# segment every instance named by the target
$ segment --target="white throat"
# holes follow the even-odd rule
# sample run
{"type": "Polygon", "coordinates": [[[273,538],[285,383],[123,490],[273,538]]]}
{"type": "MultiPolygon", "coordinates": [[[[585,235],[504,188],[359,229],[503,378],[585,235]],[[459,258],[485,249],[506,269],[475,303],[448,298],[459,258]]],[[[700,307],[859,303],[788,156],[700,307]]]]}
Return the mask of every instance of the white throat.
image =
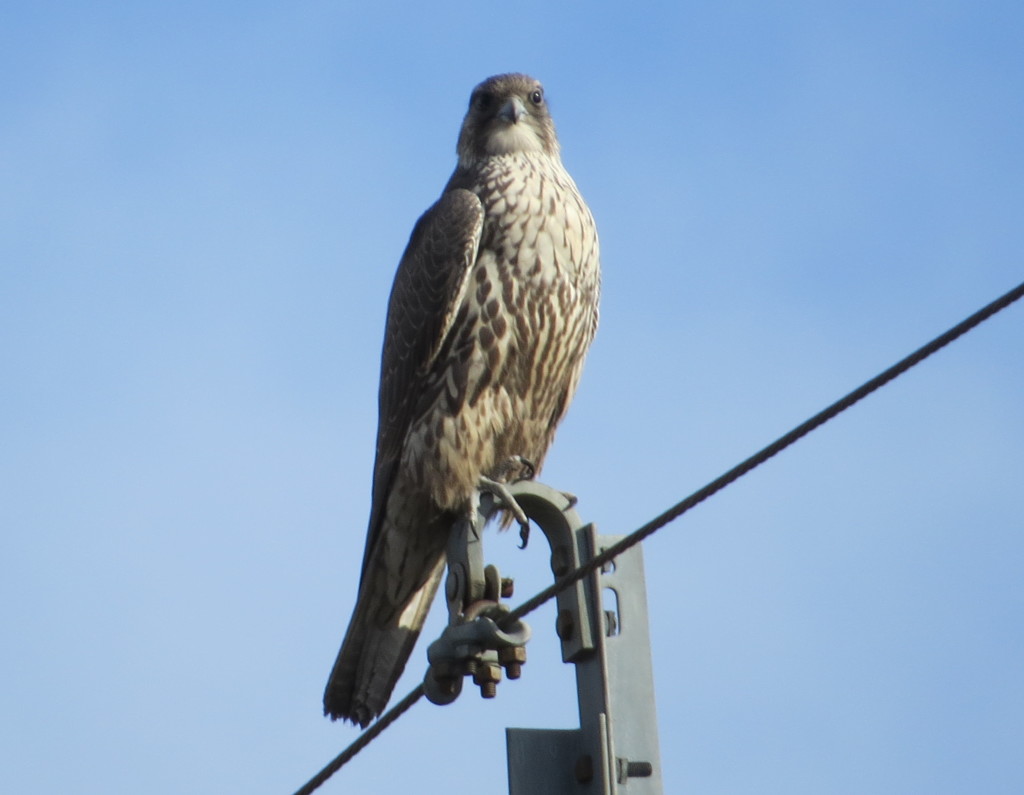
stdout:
{"type": "Polygon", "coordinates": [[[493,156],[509,154],[516,152],[538,152],[543,151],[543,142],[528,123],[519,123],[503,125],[497,129],[490,132],[485,143],[485,150],[488,155],[493,156]]]}

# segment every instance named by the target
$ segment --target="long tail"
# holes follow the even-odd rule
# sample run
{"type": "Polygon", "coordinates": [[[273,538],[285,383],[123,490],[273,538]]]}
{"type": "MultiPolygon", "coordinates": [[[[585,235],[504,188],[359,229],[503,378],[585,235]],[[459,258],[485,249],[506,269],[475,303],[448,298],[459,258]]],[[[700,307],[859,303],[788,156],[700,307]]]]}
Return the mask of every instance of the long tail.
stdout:
{"type": "Polygon", "coordinates": [[[382,621],[382,606],[392,604],[394,586],[390,590],[387,574],[383,569],[365,572],[353,616],[329,678],[324,695],[324,713],[334,719],[347,719],[364,727],[384,709],[413,649],[437,589],[444,566],[443,551],[432,554],[425,564],[426,578],[418,588],[411,590],[398,609],[388,609],[382,621]]]}

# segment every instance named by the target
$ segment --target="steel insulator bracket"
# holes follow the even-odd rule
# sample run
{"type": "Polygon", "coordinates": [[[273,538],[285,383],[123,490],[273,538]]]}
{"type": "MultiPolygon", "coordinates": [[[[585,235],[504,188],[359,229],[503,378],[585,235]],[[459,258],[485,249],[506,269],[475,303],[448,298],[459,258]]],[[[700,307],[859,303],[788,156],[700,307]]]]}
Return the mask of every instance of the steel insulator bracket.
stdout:
{"type": "Polygon", "coordinates": [[[501,577],[496,566],[483,564],[482,528],[498,507],[492,495],[486,492],[479,495],[479,506],[472,517],[462,518],[453,528],[447,548],[448,573],[445,588],[450,623],[439,639],[428,647],[429,668],[424,680],[425,694],[431,702],[442,705],[450,703],[460,695],[464,676],[471,676],[484,698],[493,698],[503,673],[510,679],[518,678],[526,658],[525,644],[530,638],[530,628],[524,621],[517,621],[504,628],[498,628],[510,611],[500,600],[512,595],[512,581],[501,577]]]}

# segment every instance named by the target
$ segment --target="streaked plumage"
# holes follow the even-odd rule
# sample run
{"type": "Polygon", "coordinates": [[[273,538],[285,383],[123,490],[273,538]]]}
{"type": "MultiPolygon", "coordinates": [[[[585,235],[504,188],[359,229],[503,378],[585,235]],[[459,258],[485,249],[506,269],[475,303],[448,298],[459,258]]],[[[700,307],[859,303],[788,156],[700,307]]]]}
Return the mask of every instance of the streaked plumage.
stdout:
{"type": "Polygon", "coordinates": [[[443,570],[443,550],[453,521],[470,510],[481,476],[502,479],[507,461],[519,455],[539,468],[575,390],[598,320],[599,256],[595,224],[574,183],[561,164],[557,139],[540,83],[523,74],[493,76],[475,88],[459,137],[457,166],[440,199],[417,222],[397,272],[390,299],[382,360],[377,448],[370,519],[357,604],[324,695],[325,714],[364,725],[383,710],[417,638],[443,570]]]}

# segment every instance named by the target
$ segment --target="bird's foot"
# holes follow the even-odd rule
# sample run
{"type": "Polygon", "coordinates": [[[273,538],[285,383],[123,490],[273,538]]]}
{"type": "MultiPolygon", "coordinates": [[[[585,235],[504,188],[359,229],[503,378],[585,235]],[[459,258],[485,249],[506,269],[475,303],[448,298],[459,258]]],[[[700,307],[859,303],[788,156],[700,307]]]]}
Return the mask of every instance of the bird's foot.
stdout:
{"type": "Polygon", "coordinates": [[[520,455],[513,455],[494,469],[494,479],[504,483],[517,482],[523,480],[532,480],[536,473],[536,467],[530,460],[520,455]]]}
{"type": "Polygon", "coordinates": [[[506,484],[482,475],[478,483],[478,488],[493,495],[501,504],[503,508],[509,511],[520,525],[521,548],[525,548],[529,539],[530,527],[529,520],[522,508],[511,494],[506,484]]]}

